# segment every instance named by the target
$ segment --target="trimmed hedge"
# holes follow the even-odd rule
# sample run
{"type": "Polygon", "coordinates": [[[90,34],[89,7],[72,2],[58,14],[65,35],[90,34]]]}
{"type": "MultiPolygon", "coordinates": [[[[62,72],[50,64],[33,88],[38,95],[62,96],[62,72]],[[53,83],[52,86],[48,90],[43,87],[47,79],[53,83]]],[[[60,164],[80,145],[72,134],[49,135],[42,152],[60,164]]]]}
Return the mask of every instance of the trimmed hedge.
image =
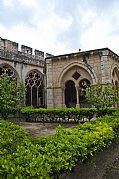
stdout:
{"type": "Polygon", "coordinates": [[[106,116],[102,118],[98,118],[94,123],[88,122],[87,123],[78,125],[76,128],[70,129],[64,129],[59,126],[56,131],[56,134],[52,136],[42,137],[35,139],[30,140],[29,136],[20,127],[7,122],[2,120],[0,122],[0,178],[10,179],[12,178],[27,179],[34,178],[45,179],[54,178],[54,176],[58,176],[61,171],[71,170],[75,165],[78,160],[82,161],[95,154],[95,152],[105,147],[110,144],[115,137],[118,132],[117,130],[119,126],[119,116],[115,114],[116,118],[113,118],[113,116],[106,116]]]}
{"type": "Polygon", "coordinates": [[[84,117],[90,120],[94,115],[99,116],[104,116],[106,114],[110,115],[111,114],[117,110],[116,108],[111,108],[102,110],[98,110],[95,108],[57,108],[51,109],[53,108],[48,109],[44,108],[38,108],[24,107],[20,109],[21,114],[24,116],[27,121],[44,122],[77,122],[81,121],[84,117]]]}
{"type": "Polygon", "coordinates": [[[25,140],[29,140],[30,142],[30,137],[27,132],[25,132],[22,128],[17,125],[15,125],[9,122],[3,121],[5,120],[0,120],[0,155],[4,154],[5,155],[10,154],[16,152],[18,145],[20,145],[24,144],[25,140]]]}

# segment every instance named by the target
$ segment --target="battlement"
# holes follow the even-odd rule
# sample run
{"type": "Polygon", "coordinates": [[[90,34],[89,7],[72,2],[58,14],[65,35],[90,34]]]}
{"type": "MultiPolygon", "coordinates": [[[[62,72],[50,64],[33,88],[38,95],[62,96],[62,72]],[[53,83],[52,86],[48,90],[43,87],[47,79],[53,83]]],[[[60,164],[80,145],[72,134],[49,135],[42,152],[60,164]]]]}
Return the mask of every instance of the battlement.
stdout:
{"type": "Polygon", "coordinates": [[[19,44],[15,42],[5,39],[2,39],[0,36],[0,57],[5,58],[11,60],[13,60],[26,63],[31,63],[39,65],[44,64],[44,52],[40,51],[35,49],[33,55],[33,49],[30,47],[23,45],[21,45],[21,51],[18,50],[19,44]]]}
{"type": "MultiPolygon", "coordinates": [[[[11,52],[18,53],[18,48],[19,44],[15,42],[11,41],[7,39],[2,39],[0,36],[0,49],[4,50],[5,51],[11,52]]],[[[25,55],[31,55],[32,57],[33,53],[33,49],[30,47],[23,45],[21,45],[21,52],[25,55]]],[[[43,57],[44,59],[44,52],[40,51],[35,49],[34,51],[34,55],[38,57],[43,57]]]]}

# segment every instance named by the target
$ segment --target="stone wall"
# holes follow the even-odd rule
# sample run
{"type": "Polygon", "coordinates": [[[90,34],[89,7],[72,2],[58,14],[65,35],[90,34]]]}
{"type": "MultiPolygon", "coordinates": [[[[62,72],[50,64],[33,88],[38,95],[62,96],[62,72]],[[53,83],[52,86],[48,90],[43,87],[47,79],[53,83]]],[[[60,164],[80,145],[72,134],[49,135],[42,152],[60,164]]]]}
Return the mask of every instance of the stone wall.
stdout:
{"type": "Polygon", "coordinates": [[[44,56],[44,52],[35,49],[34,52],[32,48],[24,45],[21,46],[21,51],[19,51],[19,44],[15,42],[5,39],[0,38],[0,67],[6,65],[14,71],[16,75],[18,80],[25,82],[26,77],[29,72],[33,70],[36,70],[42,74],[44,78],[44,85],[45,105],[47,102],[47,107],[50,108],[60,107],[65,107],[65,86],[67,81],[69,80],[74,81],[75,85],[78,104],[79,103],[78,99],[79,91],[79,84],[81,80],[85,79],[89,80],[91,84],[102,83],[113,83],[119,85],[119,56],[107,48],[92,50],[91,51],[79,52],[68,54],[56,56],[46,53],[46,61],[44,56]],[[75,77],[78,79],[75,79],[74,75],[79,75],[79,77],[75,77]]]}
{"type": "MultiPolygon", "coordinates": [[[[45,76],[44,71],[45,65],[44,52],[40,51],[35,49],[34,54],[33,53],[33,49],[24,45],[21,46],[21,51],[18,51],[18,48],[19,44],[15,42],[13,42],[9,40],[0,38],[0,68],[4,68],[4,67],[12,70],[19,81],[23,81],[23,82],[25,86],[25,80],[27,76],[30,72],[34,70],[43,75],[44,79],[45,80],[45,76]]],[[[46,85],[46,84],[43,85],[47,86],[46,85]]],[[[44,80],[44,84],[45,82],[44,80]]]]}
{"type": "Polygon", "coordinates": [[[10,40],[0,38],[0,65],[6,64],[12,67],[18,76],[18,79],[25,81],[26,76],[28,72],[35,69],[43,73],[44,68],[45,64],[44,59],[44,52],[36,50],[35,49],[35,53],[33,56],[32,51],[33,51],[32,48],[22,45],[21,47],[21,51],[18,51],[18,43],[10,41],[10,40]]]}
{"type": "Polygon", "coordinates": [[[91,84],[100,83],[107,83],[111,82],[111,69],[113,64],[118,63],[119,65],[118,57],[107,48],[104,49],[101,49],[84,52],[80,52],[76,53],[63,55],[52,57],[46,58],[46,64],[47,84],[47,107],[64,107],[65,105],[64,97],[65,83],[67,80],[71,80],[75,82],[75,87],[77,87],[79,83],[80,80],[84,78],[88,79],[91,83],[91,84]],[[72,78],[73,72],[74,74],[76,70],[79,73],[81,73],[81,77],[76,82],[76,80],[72,78]],[[112,58],[112,55],[116,57],[112,58]]]}

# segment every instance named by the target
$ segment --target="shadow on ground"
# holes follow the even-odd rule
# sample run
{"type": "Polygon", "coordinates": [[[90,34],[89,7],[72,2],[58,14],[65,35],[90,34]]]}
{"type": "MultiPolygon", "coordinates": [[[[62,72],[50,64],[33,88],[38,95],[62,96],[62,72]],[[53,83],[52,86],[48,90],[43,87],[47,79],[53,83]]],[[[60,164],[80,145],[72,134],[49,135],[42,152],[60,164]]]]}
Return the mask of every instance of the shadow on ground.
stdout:
{"type": "Polygon", "coordinates": [[[94,158],[89,162],[81,164],[77,164],[72,171],[72,172],[60,176],[59,179],[119,179],[119,138],[118,138],[106,149],[97,153],[95,158],[94,158]]]}

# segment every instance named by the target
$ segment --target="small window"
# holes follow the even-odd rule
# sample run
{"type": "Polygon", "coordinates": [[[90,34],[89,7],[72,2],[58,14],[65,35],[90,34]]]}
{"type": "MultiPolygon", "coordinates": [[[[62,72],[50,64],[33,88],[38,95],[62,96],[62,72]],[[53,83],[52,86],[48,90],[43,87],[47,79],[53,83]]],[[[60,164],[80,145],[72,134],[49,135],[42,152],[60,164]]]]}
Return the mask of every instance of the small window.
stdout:
{"type": "Polygon", "coordinates": [[[75,80],[79,80],[78,79],[81,75],[77,72],[75,72],[72,76],[75,80]]]}

